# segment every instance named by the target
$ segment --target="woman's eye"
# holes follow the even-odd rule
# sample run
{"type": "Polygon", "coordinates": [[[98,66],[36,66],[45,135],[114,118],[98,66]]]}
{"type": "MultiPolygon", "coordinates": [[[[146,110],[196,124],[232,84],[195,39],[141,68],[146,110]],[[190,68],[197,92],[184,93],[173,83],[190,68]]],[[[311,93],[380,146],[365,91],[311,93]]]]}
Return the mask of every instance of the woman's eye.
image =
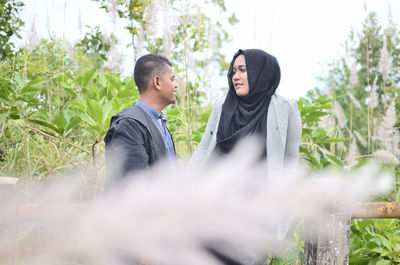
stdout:
{"type": "Polygon", "coordinates": [[[242,72],[246,72],[246,70],[247,69],[243,68],[239,70],[242,72]]]}

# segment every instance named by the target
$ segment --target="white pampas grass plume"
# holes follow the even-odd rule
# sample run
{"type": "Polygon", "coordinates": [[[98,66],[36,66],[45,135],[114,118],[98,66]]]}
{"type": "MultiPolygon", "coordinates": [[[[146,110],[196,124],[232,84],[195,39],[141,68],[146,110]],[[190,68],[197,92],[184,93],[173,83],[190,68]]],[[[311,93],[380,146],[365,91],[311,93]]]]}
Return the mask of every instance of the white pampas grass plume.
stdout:
{"type": "Polygon", "coordinates": [[[394,153],[389,152],[386,150],[381,149],[374,152],[373,155],[377,160],[383,163],[390,164],[395,163],[393,164],[398,164],[399,162],[399,160],[392,154],[394,153]]]}
{"type": "Polygon", "coordinates": [[[394,33],[396,28],[396,24],[394,23],[391,10],[391,6],[389,2],[388,9],[388,22],[386,32],[387,36],[390,38],[392,37],[394,33]]]}
{"type": "Polygon", "coordinates": [[[396,119],[396,115],[395,102],[393,99],[387,110],[385,115],[379,125],[377,129],[376,136],[373,137],[374,140],[380,142],[383,149],[391,153],[395,156],[400,156],[399,143],[400,135],[396,127],[395,129],[396,119]]]}
{"type": "Polygon", "coordinates": [[[210,51],[211,49],[211,54],[214,54],[218,47],[218,43],[217,34],[214,25],[210,19],[209,27],[209,31],[208,44],[210,51]]]}
{"type": "Polygon", "coordinates": [[[38,38],[36,26],[36,14],[33,19],[32,18],[30,33],[29,31],[28,42],[26,46],[28,51],[28,52],[32,52],[36,45],[38,41],[38,38]]]}
{"type": "Polygon", "coordinates": [[[82,27],[82,20],[81,9],[79,6],[78,13],[78,24],[79,32],[79,36],[82,36],[82,30],[83,32],[82,27]]]}
{"type": "Polygon", "coordinates": [[[376,91],[377,76],[376,76],[373,83],[373,87],[372,85],[369,101],[369,107],[372,109],[376,108],[378,105],[378,97],[376,91]]]}
{"type": "Polygon", "coordinates": [[[381,96],[381,100],[383,104],[383,108],[386,109],[387,107],[387,98],[385,94],[382,94],[381,96]]]}
{"type": "Polygon", "coordinates": [[[64,40],[64,46],[66,51],[69,58],[77,64],[78,64],[78,62],[75,57],[74,51],[72,43],[67,40],[64,40]]]}
{"type": "Polygon", "coordinates": [[[354,138],[352,142],[350,145],[348,153],[345,160],[347,165],[346,164],[346,168],[351,168],[356,165],[357,165],[358,161],[356,159],[359,154],[357,146],[356,141],[354,138]]]}
{"type": "Polygon", "coordinates": [[[138,58],[144,55],[145,54],[144,49],[144,31],[142,27],[140,27],[136,36],[135,51],[135,58],[138,58]]]}
{"type": "Polygon", "coordinates": [[[155,37],[157,32],[157,15],[158,9],[157,4],[158,0],[153,0],[147,7],[144,15],[146,23],[145,26],[145,30],[147,34],[148,37],[155,37]]]}
{"type": "Polygon", "coordinates": [[[382,75],[385,84],[389,73],[391,70],[391,64],[388,51],[387,48],[387,40],[386,36],[384,36],[383,45],[380,55],[379,71],[382,75]]]}
{"type": "Polygon", "coordinates": [[[182,0],[181,3],[181,16],[180,14],[181,24],[184,26],[188,25],[192,23],[193,23],[193,19],[194,17],[192,13],[191,15],[191,10],[193,10],[193,6],[191,5],[191,1],[187,0],[182,0]]]}
{"type": "Polygon", "coordinates": [[[331,115],[326,115],[321,117],[319,123],[318,121],[318,126],[321,128],[335,128],[335,121],[333,116],[331,115]]]}
{"type": "Polygon", "coordinates": [[[318,126],[321,128],[335,128],[335,117],[334,119],[333,115],[326,115],[321,117],[319,123],[318,121],[318,126]]]}
{"type": "Polygon", "coordinates": [[[347,94],[351,100],[354,105],[359,109],[362,109],[360,102],[355,98],[353,94],[348,91],[347,94]]]}
{"type": "Polygon", "coordinates": [[[112,23],[115,24],[116,24],[116,22],[118,14],[117,0],[109,0],[109,8],[112,20],[112,23]]]}
{"type": "MultiPolygon", "coordinates": [[[[77,204],[78,186],[74,186],[72,181],[66,181],[32,194],[31,200],[38,202],[41,210],[34,215],[27,215],[17,228],[22,232],[35,231],[28,241],[29,250],[19,256],[18,264],[25,265],[60,264],[76,264],[81,259],[90,260],[91,264],[106,265],[138,264],[142,257],[167,265],[186,265],[221,264],[212,253],[210,249],[247,264],[249,260],[268,252],[282,250],[288,241],[278,240],[294,220],[301,219],[312,220],[316,225],[331,207],[350,208],[354,203],[388,191],[392,184],[392,176],[382,174],[377,167],[369,165],[351,173],[332,171],[315,172],[310,179],[311,172],[285,165],[285,170],[267,171],[265,163],[259,159],[261,152],[259,142],[249,140],[239,144],[231,154],[206,165],[190,164],[172,167],[165,163],[154,167],[150,170],[128,177],[108,191],[101,199],[91,203],[77,204]]],[[[0,255],[8,252],[15,243],[0,237],[0,255]]],[[[7,220],[5,211],[0,211],[0,220],[7,220]]],[[[2,222],[7,228],[8,223],[2,222]]]]}
{"type": "Polygon", "coordinates": [[[357,72],[356,71],[356,64],[353,64],[352,68],[349,82],[352,89],[354,89],[358,82],[357,72]]]}
{"type": "Polygon", "coordinates": [[[395,100],[392,100],[390,104],[388,109],[387,110],[383,120],[383,124],[385,128],[390,129],[394,128],[394,127],[396,123],[396,113],[395,104],[395,100]]]}
{"type": "Polygon", "coordinates": [[[333,110],[338,122],[340,128],[345,128],[347,124],[347,120],[343,110],[340,104],[336,101],[335,101],[333,105],[333,110]]]}
{"type": "Polygon", "coordinates": [[[365,138],[365,137],[362,136],[359,132],[354,130],[353,132],[356,136],[356,137],[359,142],[363,147],[367,147],[367,142],[365,138]]]}
{"type": "Polygon", "coordinates": [[[172,10],[171,6],[168,5],[165,0],[160,0],[160,15],[162,15],[162,31],[164,35],[163,50],[166,57],[170,58],[171,54],[171,48],[173,39],[176,34],[178,24],[177,23],[177,19],[173,11],[172,10]]]}

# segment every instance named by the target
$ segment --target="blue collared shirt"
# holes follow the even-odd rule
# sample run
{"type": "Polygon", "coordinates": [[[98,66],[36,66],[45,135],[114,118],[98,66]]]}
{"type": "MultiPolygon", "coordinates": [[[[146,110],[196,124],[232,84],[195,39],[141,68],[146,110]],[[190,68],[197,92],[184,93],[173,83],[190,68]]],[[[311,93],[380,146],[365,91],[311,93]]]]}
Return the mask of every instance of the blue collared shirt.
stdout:
{"type": "Polygon", "coordinates": [[[136,105],[145,111],[152,119],[154,123],[159,130],[164,140],[167,156],[170,160],[174,160],[176,159],[174,146],[173,143],[171,136],[167,128],[166,127],[167,120],[167,116],[163,113],[156,110],[152,108],[143,102],[139,100],[137,100],[136,105]]]}

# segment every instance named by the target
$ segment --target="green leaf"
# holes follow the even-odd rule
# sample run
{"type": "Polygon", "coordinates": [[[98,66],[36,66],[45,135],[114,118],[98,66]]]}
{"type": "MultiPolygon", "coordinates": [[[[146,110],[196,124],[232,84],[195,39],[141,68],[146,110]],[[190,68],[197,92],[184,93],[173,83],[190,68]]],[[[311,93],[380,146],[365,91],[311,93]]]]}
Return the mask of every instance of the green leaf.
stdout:
{"type": "Polygon", "coordinates": [[[63,135],[65,128],[66,124],[67,126],[67,121],[65,117],[63,112],[62,112],[55,116],[53,122],[57,129],[57,132],[61,135],[63,135]]]}
{"type": "Polygon", "coordinates": [[[20,119],[20,114],[16,113],[10,113],[9,116],[9,118],[15,120],[20,119]]]}
{"type": "Polygon", "coordinates": [[[93,126],[97,124],[95,120],[88,115],[87,113],[79,111],[71,111],[83,121],[87,123],[89,125],[93,126]]]}
{"type": "Polygon", "coordinates": [[[43,81],[45,78],[38,78],[33,80],[32,80],[27,83],[26,86],[32,86],[43,81]]]}
{"type": "Polygon", "coordinates": [[[71,119],[65,128],[65,136],[67,136],[78,124],[82,121],[79,117],[75,117],[71,119]]]}
{"type": "Polygon", "coordinates": [[[392,264],[391,261],[386,260],[382,259],[380,260],[375,264],[378,265],[391,265],[392,264]]]}
{"type": "Polygon", "coordinates": [[[351,139],[349,138],[329,138],[325,139],[319,142],[324,143],[330,143],[343,142],[348,141],[351,139]]]}
{"type": "Polygon", "coordinates": [[[343,166],[343,163],[342,162],[337,156],[329,154],[324,154],[324,155],[337,165],[339,166],[343,166]]]}
{"type": "Polygon", "coordinates": [[[58,132],[58,129],[54,126],[46,121],[34,119],[27,119],[31,122],[45,127],[51,129],[55,132],[58,132]]]}
{"type": "Polygon", "coordinates": [[[15,80],[16,82],[18,87],[21,88],[25,86],[26,82],[24,78],[18,73],[16,73],[14,74],[15,80]]]}
{"type": "Polygon", "coordinates": [[[103,107],[96,101],[91,99],[87,99],[87,110],[90,116],[96,121],[101,124],[103,123],[103,107]]]}
{"type": "Polygon", "coordinates": [[[389,250],[393,250],[393,249],[391,244],[387,238],[379,234],[374,235],[376,236],[383,245],[385,247],[389,250]]]}
{"type": "Polygon", "coordinates": [[[96,70],[97,69],[93,68],[91,69],[90,69],[86,72],[85,73],[83,77],[82,84],[83,87],[86,87],[90,81],[93,77],[96,71],[96,70]]]}
{"type": "Polygon", "coordinates": [[[37,92],[43,90],[40,87],[26,86],[22,88],[20,94],[31,93],[37,92]]]}

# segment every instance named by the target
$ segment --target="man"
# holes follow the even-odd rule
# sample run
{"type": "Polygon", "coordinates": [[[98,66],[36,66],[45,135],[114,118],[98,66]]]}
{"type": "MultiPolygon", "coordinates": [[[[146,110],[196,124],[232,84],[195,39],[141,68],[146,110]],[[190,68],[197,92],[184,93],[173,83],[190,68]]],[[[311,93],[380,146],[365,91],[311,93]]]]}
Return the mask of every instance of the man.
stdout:
{"type": "Polygon", "coordinates": [[[107,181],[109,183],[122,178],[135,171],[147,168],[161,159],[166,158],[173,161],[175,160],[175,147],[171,136],[166,126],[166,116],[161,111],[167,106],[176,101],[176,91],[177,85],[171,62],[166,58],[162,56],[154,54],[148,54],[138,59],[135,66],[134,73],[134,79],[140,95],[140,98],[135,105],[130,106],[111,118],[110,127],[105,136],[106,159],[107,165],[106,169],[107,181]]]}

